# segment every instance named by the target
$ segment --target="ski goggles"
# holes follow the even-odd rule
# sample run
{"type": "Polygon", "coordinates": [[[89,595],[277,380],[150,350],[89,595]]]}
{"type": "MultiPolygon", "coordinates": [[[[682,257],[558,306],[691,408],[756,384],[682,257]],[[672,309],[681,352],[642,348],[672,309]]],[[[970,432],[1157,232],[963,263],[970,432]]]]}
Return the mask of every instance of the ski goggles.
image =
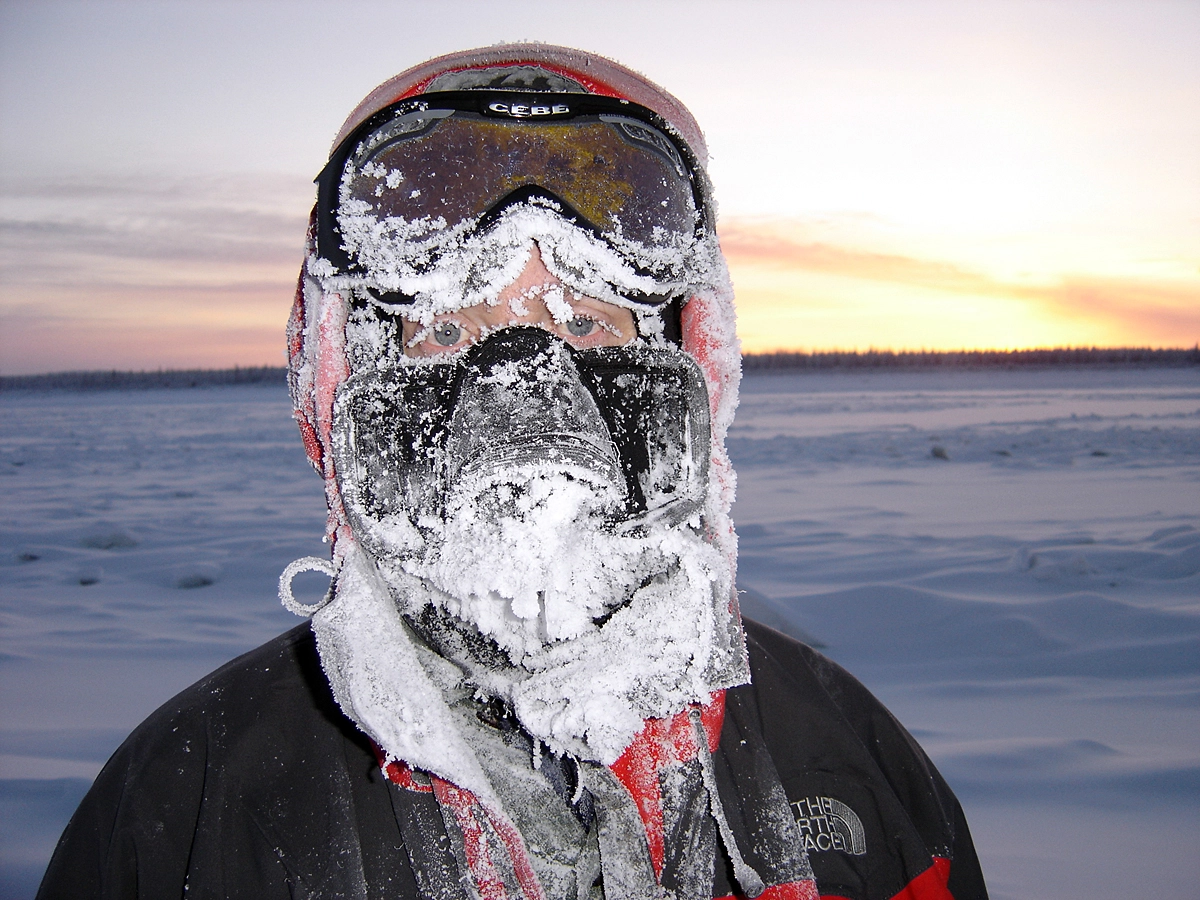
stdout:
{"type": "Polygon", "coordinates": [[[683,352],[641,346],[609,347],[578,350],[538,329],[517,327],[498,332],[452,362],[370,369],[352,376],[340,388],[333,412],[334,461],[346,510],[357,533],[374,552],[390,555],[405,553],[395,542],[397,517],[417,524],[442,517],[454,485],[488,458],[512,473],[531,463],[577,471],[587,456],[599,479],[617,483],[613,528],[624,531],[661,521],[674,526],[694,515],[706,498],[711,442],[708,395],[703,376],[695,362],[683,352]],[[554,414],[529,416],[529,404],[515,391],[520,409],[505,409],[503,401],[483,404],[477,387],[503,366],[516,362],[534,391],[542,384],[552,405],[561,407],[572,392],[581,392],[588,408],[598,410],[600,421],[563,428],[564,419],[554,414]],[[568,354],[568,362],[552,383],[537,359],[549,349],[568,354]]]}
{"type": "MultiPolygon", "coordinates": [[[[511,206],[524,203],[546,207],[604,241],[640,276],[678,282],[690,248],[713,227],[704,181],[691,150],[655,112],[630,102],[596,95],[465,91],[429,93],[394,103],[368,118],[339,145],[318,178],[317,252],[344,273],[370,276],[375,259],[402,260],[426,272],[464,235],[482,232],[511,206]]],[[[412,301],[397,291],[377,299],[401,305],[412,301]]]]}

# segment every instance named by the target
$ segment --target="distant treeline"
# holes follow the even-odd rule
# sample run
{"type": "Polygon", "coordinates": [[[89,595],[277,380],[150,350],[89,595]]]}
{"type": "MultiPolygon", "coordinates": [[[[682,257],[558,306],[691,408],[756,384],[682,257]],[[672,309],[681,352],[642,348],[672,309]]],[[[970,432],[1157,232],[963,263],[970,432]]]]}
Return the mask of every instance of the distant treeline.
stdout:
{"type": "MultiPolygon", "coordinates": [[[[1200,346],[1189,349],[1115,348],[1067,348],[1001,351],[990,350],[936,351],[830,351],[809,353],[785,351],[743,355],[743,367],[749,372],[846,369],[1002,368],[1081,366],[1170,367],[1200,366],[1200,346]]],[[[181,388],[245,384],[286,384],[285,367],[236,367],[232,369],[208,369],[144,371],[86,371],[16,376],[0,376],[0,390],[72,390],[76,391],[181,388]]]]}
{"type": "Polygon", "coordinates": [[[1116,348],[1063,348],[1002,351],[996,350],[929,351],[830,351],[809,353],[784,351],[743,355],[743,366],[746,371],[777,371],[851,369],[1006,368],[1084,366],[1141,367],[1183,367],[1200,365],[1200,346],[1188,349],[1116,348]]]}
{"type": "Polygon", "coordinates": [[[21,376],[0,376],[0,390],[68,390],[79,391],[178,388],[194,388],[219,385],[274,384],[281,386],[286,385],[286,368],[265,366],[244,368],[141,371],[83,371],[21,376]]]}

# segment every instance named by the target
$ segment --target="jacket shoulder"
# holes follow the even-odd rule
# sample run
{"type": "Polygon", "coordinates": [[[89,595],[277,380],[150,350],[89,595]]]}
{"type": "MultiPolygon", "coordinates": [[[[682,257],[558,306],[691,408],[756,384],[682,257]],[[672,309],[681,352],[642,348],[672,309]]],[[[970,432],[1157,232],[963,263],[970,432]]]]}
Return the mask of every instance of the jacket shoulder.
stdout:
{"type": "Polygon", "coordinates": [[[166,775],[164,767],[173,765],[176,775],[201,771],[217,763],[228,767],[238,755],[260,753],[262,748],[254,745],[267,741],[282,746],[307,738],[325,725],[334,724],[340,731],[345,720],[333,699],[324,676],[310,625],[306,622],[227,663],[171,698],[136,727],[114,754],[96,781],[100,783],[112,775],[110,769],[130,771],[143,784],[152,777],[166,775]]]}
{"type": "Polygon", "coordinates": [[[293,835],[315,830],[337,845],[348,831],[335,799],[346,795],[345,774],[349,752],[369,770],[372,753],[335,704],[322,671],[311,628],[306,623],[231,661],[166,702],[133,731],[104,767],[65,830],[46,873],[40,896],[116,897],[121,896],[177,896],[186,883],[196,896],[222,895],[227,876],[261,885],[260,900],[274,896],[294,879],[294,865],[279,852],[293,835]],[[304,821],[292,821],[303,810],[304,821]]]}
{"type": "Polygon", "coordinates": [[[128,740],[135,743],[153,738],[167,725],[181,719],[194,722],[216,717],[227,720],[243,716],[259,719],[266,711],[261,704],[266,698],[299,700],[323,708],[332,703],[320,665],[310,624],[306,622],[221,666],[163,704],[132,732],[128,740]]]}
{"type": "Polygon", "coordinates": [[[728,691],[727,703],[736,722],[761,734],[805,838],[822,891],[850,897],[892,897],[938,860],[948,867],[950,891],[959,900],[987,897],[975,852],[958,800],[919,744],[875,696],[849,672],[813,648],[753,620],[743,620],[753,683],[728,691]],[[843,835],[822,832],[829,822],[839,822],[843,835]]]}
{"type": "Polygon", "coordinates": [[[862,683],[844,668],[812,647],[761,623],[747,619],[743,621],[751,669],[756,681],[765,681],[775,688],[783,685],[800,690],[820,690],[851,721],[865,715],[881,714],[899,727],[898,722],[862,683]]]}
{"type": "Polygon", "coordinates": [[[871,692],[849,672],[816,650],[766,626],[750,621],[744,622],[753,684],[739,699],[749,709],[769,746],[784,749],[776,763],[785,782],[792,771],[853,774],[857,778],[871,778],[911,801],[915,791],[927,796],[934,807],[924,811],[930,820],[943,820],[942,802],[953,803],[952,794],[915,739],[871,692]]]}

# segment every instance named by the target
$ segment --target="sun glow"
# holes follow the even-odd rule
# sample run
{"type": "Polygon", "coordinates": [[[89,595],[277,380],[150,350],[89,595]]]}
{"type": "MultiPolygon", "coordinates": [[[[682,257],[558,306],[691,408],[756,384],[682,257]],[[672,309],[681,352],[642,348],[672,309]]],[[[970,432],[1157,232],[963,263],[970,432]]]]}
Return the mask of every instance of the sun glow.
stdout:
{"type": "MultiPolygon", "coordinates": [[[[707,3],[681,16],[676,4],[626,4],[627,14],[599,5],[557,4],[539,12],[536,39],[578,46],[618,59],[668,88],[694,113],[705,132],[745,349],[1021,349],[1056,345],[1190,347],[1200,342],[1200,58],[1195,51],[1200,5],[1190,0],[1087,2],[811,0],[807,2],[707,3]]],[[[311,17],[273,4],[98,4],[70,1],[63,4],[0,4],[1,83],[21,86],[0,96],[0,373],[278,364],[317,173],[341,118],[368,87],[427,56],[511,37],[512,11],[503,4],[470,4],[471,35],[407,4],[339,3],[337,15],[318,14],[330,45],[355,48],[334,66],[312,66],[294,49],[311,38],[311,17]]]]}
{"type": "MultiPolygon", "coordinates": [[[[852,349],[1023,349],[1054,346],[1143,346],[1188,347],[1200,340],[1200,277],[1174,274],[1187,268],[1184,262],[1141,267],[1146,275],[1032,273],[1026,265],[1010,275],[1011,263],[1001,258],[993,268],[1006,275],[989,274],[977,249],[971,267],[898,251],[893,245],[885,251],[857,249],[855,239],[843,229],[805,227],[795,222],[748,219],[727,221],[722,228],[722,243],[728,257],[738,301],[738,328],[744,351],[852,349]],[[1153,277],[1154,270],[1171,271],[1174,277],[1153,277]]],[[[863,230],[857,239],[869,245],[884,243],[863,230]]],[[[1107,269],[1119,271],[1110,258],[1107,269]]]]}

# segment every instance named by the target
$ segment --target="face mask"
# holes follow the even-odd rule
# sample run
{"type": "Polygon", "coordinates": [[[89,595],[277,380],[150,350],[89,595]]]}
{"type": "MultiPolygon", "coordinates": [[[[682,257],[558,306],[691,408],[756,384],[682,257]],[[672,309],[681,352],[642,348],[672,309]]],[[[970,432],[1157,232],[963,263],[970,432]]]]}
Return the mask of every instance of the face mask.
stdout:
{"type": "Polygon", "coordinates": [[[707,391],[699,368],[684,352],[636,345],[578,350],[538,328],[522,327],[500,330],[451,361],[422,361],[356,373],[341,386],[334,412],[334,451],[341,491],[357,533],[378,556],[404,556],[406,540],[386,535],[386,524],[400,515],[420,527],[423,522],[444,516],[447,506],[469,494],[502,482],[516,483],[538,473],[559,471],[593,487],[612,528],[626,532],[654,519],[681,521],[692,515],[703,501],[710,453],[707,391]]]}
{"type": "Polygon", "coordinates": [[[707,491],[710,432],[707,394],[699,367],[683,352],[638,345],[577,350],[539,328],[517,327],[500,330],[451,361],[416,362],[356,373],[340,389],[334,412],[334,458],[347,515],[357,535],[383,569],[424,578],[443,594],[442,603],[490,635],[510,634],[512,648],[574,636],[625,600],[661,563],[650,535],[697,519],[707,491]]]}

